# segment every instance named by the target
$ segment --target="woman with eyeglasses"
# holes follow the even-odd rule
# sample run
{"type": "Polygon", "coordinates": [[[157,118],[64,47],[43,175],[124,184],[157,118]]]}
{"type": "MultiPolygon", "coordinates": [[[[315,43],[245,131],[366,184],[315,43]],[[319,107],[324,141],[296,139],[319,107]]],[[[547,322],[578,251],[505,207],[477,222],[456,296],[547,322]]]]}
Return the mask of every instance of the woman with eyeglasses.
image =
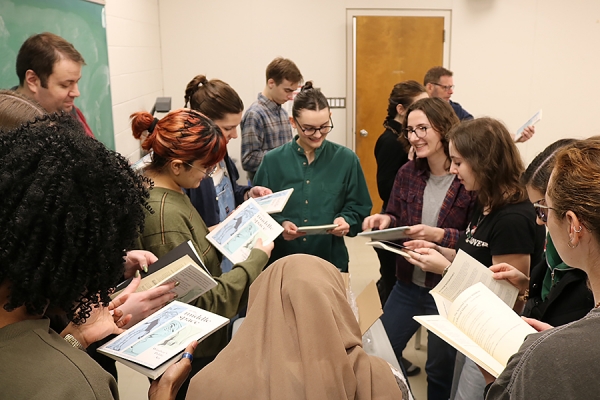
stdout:
{"type": "MultiPolygon", "coordinates": [[[[363,228],[383,229],[404,226],[411,226],[407,233],[410,238],[426,240],[450,247],[456,246],[460,232],[466,228],[476,198],[463,187],[457,177],[449,172],[451,162],[449,157],[447,134],[459,121],[451,106],[440,98],[424,98],[410,105],[406,111],[403,122],[403,140],[407,148],[411,146],[415,147],[415,158],[400,168],[396,177],[385,213],[371,216],[364,220],[363,228]]],[[[420,326],[412,317],[417,315],[438,313],[433,298],[428,292],[441,280],[441,274],[427,273],[407,262],[404,258],[396,256],[396,282],[384,307],[384,313],[381,318],[395,353],[399,361],[407,343],[420,326]]],[[[426,366],[429,399],[449,399],[456,351],[438,337],[430,333],[428,337],[428,352],[426,366]]]]}
{"type": "MultiPolygon", "coordinates": [[[[221,222],[247,199],[259,197],[272,193],[270,189],[258,186],[237,185],[239,174],[234,162],[226,152],[224,159],[217,163],[213,175],[202,180],[199,187],[185,190],[194,206],[199,212],[207,226],[211,227],[221,222]]],[[[227,142],[238,137],[237,128],[241,121],[244,106],[242,100],[234,89],[226,83],[217,79],[208,80],[205,75],[197,75],[188,84],[185,91],[185,106],[200,112],[212,120],[221,130],[227,142]]],[[[231,270],[233,263],[224,257],[221,266],[223,273],[231,270]]]]}
{"type": "MultiPolygon", "coordinates": [[[[491,267],[496,279],[506,279],[520,290],[520,298],[524,307],[522,315],[542,321],[554,326],[562,325],[579,319],[586,315],[594,306],[593,296],[587,285],[587,275],[581,270],[570,266],[563,262],[549,234],[546,237],[545,256],[540,263],[532,268],[530,279],[510,264],[499,264],[491,267]]],[[[547,224],[548,210],[544,197],[546,193],[549,179],[555,163],[556,155],[560,150],[574,143],[576,139],[561,139],[548,147],[534,158],[521,178],[522,183],[526,185],[527,192],[536,212],[538,225],[547,224]]]]}
{"type": "MultiPolygon", "coordinates": [[[[274,244],[263,245],[260,238],[246,261],[234,265],[231,271],[223,274],[220,266],[222,256],[205,237],[209,230],[183,189],[197,188],[203,179],[211,176],[226,153],[226,139],[219,127],[201,113],[187,109],[181,109],[170,112],[159,121],[146,111],[132,114],[133,137],[140,138],[143,132],[149,132],[141,147],[148,151],[152,150],[152,161],[145,169],[145,173],[153,182],[148,203],[150,207],[145,212],[144,228],[139,238],[139,248],[148,250],[160,257],[184,242],[191,240],[204,264],[219,284],[215,287],[192,302],[198,307],[229,318],[237,315],[240,309],[246,306],[249,286],[258,276],[266,264],[274,244]]],[[[200,343],[194,354],[192,371],[196,372],[213,360],[217,354],[228,343],[227,331],[224,327],[200,343]]],[[[183,399],[189,380],[185,382],[177,398],[183,399]]]]}
{"type": "MultiPolygon", "coordinates": [[[[450,155],[452,162],[451,170],[467,190],[477,191],[477,208],[470,218],[466,231],[462,234],[454,248],[420,240],[407,242],[406,246],[423,254],[408,261],[426,271],[442,274],[448,269],[458,250],[463,250],[484,265],[489,267],[494,264],[505,263],[512,265],[528,277],[530,265],[537,265],[541,259],[545,233],[543,227],[537,225],[534,208],[528,199],[525,187],[520,181],[524,166],[519,153],[509,132],[501,122],[490,118],[480,118],[470,121],[466,121],[457,126],[448,134],[450,155]]],[[[468,358],[461,367],[463,356],[459,353],[457,361],[453,399],[472,399],[483,398],[483,389],[481,385],[481,374],[477,366],[468,358]]]]}
{"type": "Polygon", "coordinates": [[[267,153],[264,158],[253,180],[255,184],[264,186],[276,191],[293,188],[294,190],[283,211],[272,216],[284,227],[284,232],[275,242],[275,248],[271,256],[270,262],[291,254],[302,253],[315,255],[329,261],[342,271],[348,271],[349,256],[344,241],[344,235],[353,236],[360,232],[362,220],[369,215],[372,205],[362,170],[358,159],[354,153],[346,147],[327,141],[326,138],[333,128],[329,106],[325,95],[308,81],[295,98],[292,110],[292,125],[298,132],[293,141],[267,153]],[[332,224],[338,225],[323,235],[305,235],[297,227],[325,225],[332,224]]]}

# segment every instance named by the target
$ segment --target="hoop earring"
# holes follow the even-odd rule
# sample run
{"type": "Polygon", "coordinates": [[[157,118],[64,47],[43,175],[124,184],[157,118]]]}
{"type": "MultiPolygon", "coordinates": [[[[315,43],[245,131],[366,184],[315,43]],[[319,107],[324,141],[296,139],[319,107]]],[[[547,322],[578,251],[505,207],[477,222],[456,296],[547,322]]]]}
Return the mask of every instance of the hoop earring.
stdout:
{"type": "Polygon", "coordinates": [[[576,233],[580,233],[582,230],[583,226],[580,226],[578,230],[577,229],[573,231],[576,233]]]}
{"type": "Polygon", "coordinates": [[[573,245],[572,243],[572,239],[570,238],[569,237],[568,243],[567,243],[570,248],[574,249],[579,245],[577,244],[578,245],[573,245]]]}

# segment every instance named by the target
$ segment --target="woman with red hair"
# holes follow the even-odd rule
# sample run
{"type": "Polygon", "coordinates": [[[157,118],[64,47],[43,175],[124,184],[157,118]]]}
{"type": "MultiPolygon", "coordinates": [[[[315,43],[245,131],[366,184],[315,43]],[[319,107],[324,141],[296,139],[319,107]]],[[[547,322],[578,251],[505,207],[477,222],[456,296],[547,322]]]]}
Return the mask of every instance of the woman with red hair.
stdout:
{"type": "MultiPolygon", "coordinates": [[[[223,274],[220,266],[222,256],[205,237],[209,232],[206,225],[182,189],[198,188],[203,178],[212,176],[216,166],[226,155],[226,139],[219,127],[204,115],[194,110],[180,109],[171,112],[159,121],[146,111],[132,114],[132,129],[134,137],[141,138],[143,133],[148,133],[142,143],[142,148],[152,152],[152,161],[143,171],[155,183],[150,191],[149,208],[146,212],[144,229],[140,236],[140,248],[150,251],[160,257],[182,243],[191,240],[203,262],[218,283],[216,287],[198,298],[192,303],[201,308],[229,318],[234,316],[246,305],[249,286],[258,276],[267,262],[274,244],[263,245],[260,238],[246,261],[234,265],[231,271],[223,274]]],[[[192,371],[198,371],[214,359],[217,354],[227,343],[227,331],[224,327],[199,344],[194,354],[195,358],[192,364],[192,371]]],[[[187,381],[180,391],[181,399],[186,395],[187,381]]]]}

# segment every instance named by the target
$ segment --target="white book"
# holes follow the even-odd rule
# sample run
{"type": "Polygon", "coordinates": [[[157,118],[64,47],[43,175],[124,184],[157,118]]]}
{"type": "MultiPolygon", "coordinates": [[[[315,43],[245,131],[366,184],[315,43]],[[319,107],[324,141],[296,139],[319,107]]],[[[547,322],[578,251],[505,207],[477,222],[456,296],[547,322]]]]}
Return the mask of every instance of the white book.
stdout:
{"type": "Polygon", "coordinates": [[[523,125],[518,129],[515,135],[514,140],[515,142],[519,140],[522,135],[523,131],[528,127],[534,125],[542,119],[542,109],[541,109],[536,113],[523,125]]]}
{"type": "Polygon", "coordinates": [[[179,301],[174,301],[160,310],[146,318],[102,346],[98,348],[98,351],[153,379],[157,379],[169,366],[178,361],[188,344],[195,340],[201,341],[228,323],[228,319],[207,311],[179,301]]]}
{"type": "Polygon", "coordinates": [[[294,189],[290,188],[291,189],[287,189],[254,199],[266,212],[270,214],[282,212],[284,208],[290,197],[294,189]]]}
{"type": "Polygon", "coordinates": [[[379,230],[374,230],[361,232],[356,236],[364,236],[369,238],[372,240],[386,240],[390,241],[409,238],[405,232],[411,228],[408,226],[399,227],[379,230]]]}
{"type": "Polygon", "coordinates": [[[283,232],[283,228],[266,212],[262,209],[255,200],[251,198],[243,203],[230,215],[222,222],[215,227],[206,237],[220,252],[235,264],[243,261],[247,259],[258,238],[262,239],[263,243],[270,243],[283,232]]]}
{"type": "Polygon", "coordinates": [[[481,282],[466,289],[455,298],[448,310],[447,316],[439,315],[426,315],[413,317],[419,323],[464,354],[495,377],[499,376],[506,366],[510,357],[517,352],[527,336],[537,331],[522,319],[502,300],[481,282]]]}
{"type": "Polygon", "coordinates": [[[337,227],[339,225],[335,224],[328,224],[324,225],[310,226],[305,226],[297,227],[297,232],[305,233],[307,235],[323,235],[328,234],[328,231],[333,229],[337,227]]]}

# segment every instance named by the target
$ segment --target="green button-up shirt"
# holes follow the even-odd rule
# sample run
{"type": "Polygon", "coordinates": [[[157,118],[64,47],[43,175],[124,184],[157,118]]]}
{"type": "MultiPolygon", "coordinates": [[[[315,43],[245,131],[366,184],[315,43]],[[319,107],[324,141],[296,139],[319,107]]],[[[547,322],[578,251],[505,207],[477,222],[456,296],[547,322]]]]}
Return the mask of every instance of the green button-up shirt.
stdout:
{"type": "MultiPolygon", "coordinates": [[[[289,220],[297,226],[309,226],[331,224],[338,217],[342,216],[350,226],[348,236],[355,236],[361,229],[363,219],[369,215],[372,205],[364,176],[357,156],[348,148],[325,140],[320,148],[316,149],[313,162],[309,164],[304,150],[296,142],[297,136],[295,140],[269,152],[265,156],[254,178],[254,184],[270,188],[274,192],[290,188],[294,190],[282,213],[271,215],[280,223],[289,220]]],[[[301,237],[291,241],[285,241],[281,236],[276,239],[270,262],[291,254],[302,253],[315,255],[329,261],[342,271],[347,271],[349,258],[343,238],[328,234],[301,237]]]]}

